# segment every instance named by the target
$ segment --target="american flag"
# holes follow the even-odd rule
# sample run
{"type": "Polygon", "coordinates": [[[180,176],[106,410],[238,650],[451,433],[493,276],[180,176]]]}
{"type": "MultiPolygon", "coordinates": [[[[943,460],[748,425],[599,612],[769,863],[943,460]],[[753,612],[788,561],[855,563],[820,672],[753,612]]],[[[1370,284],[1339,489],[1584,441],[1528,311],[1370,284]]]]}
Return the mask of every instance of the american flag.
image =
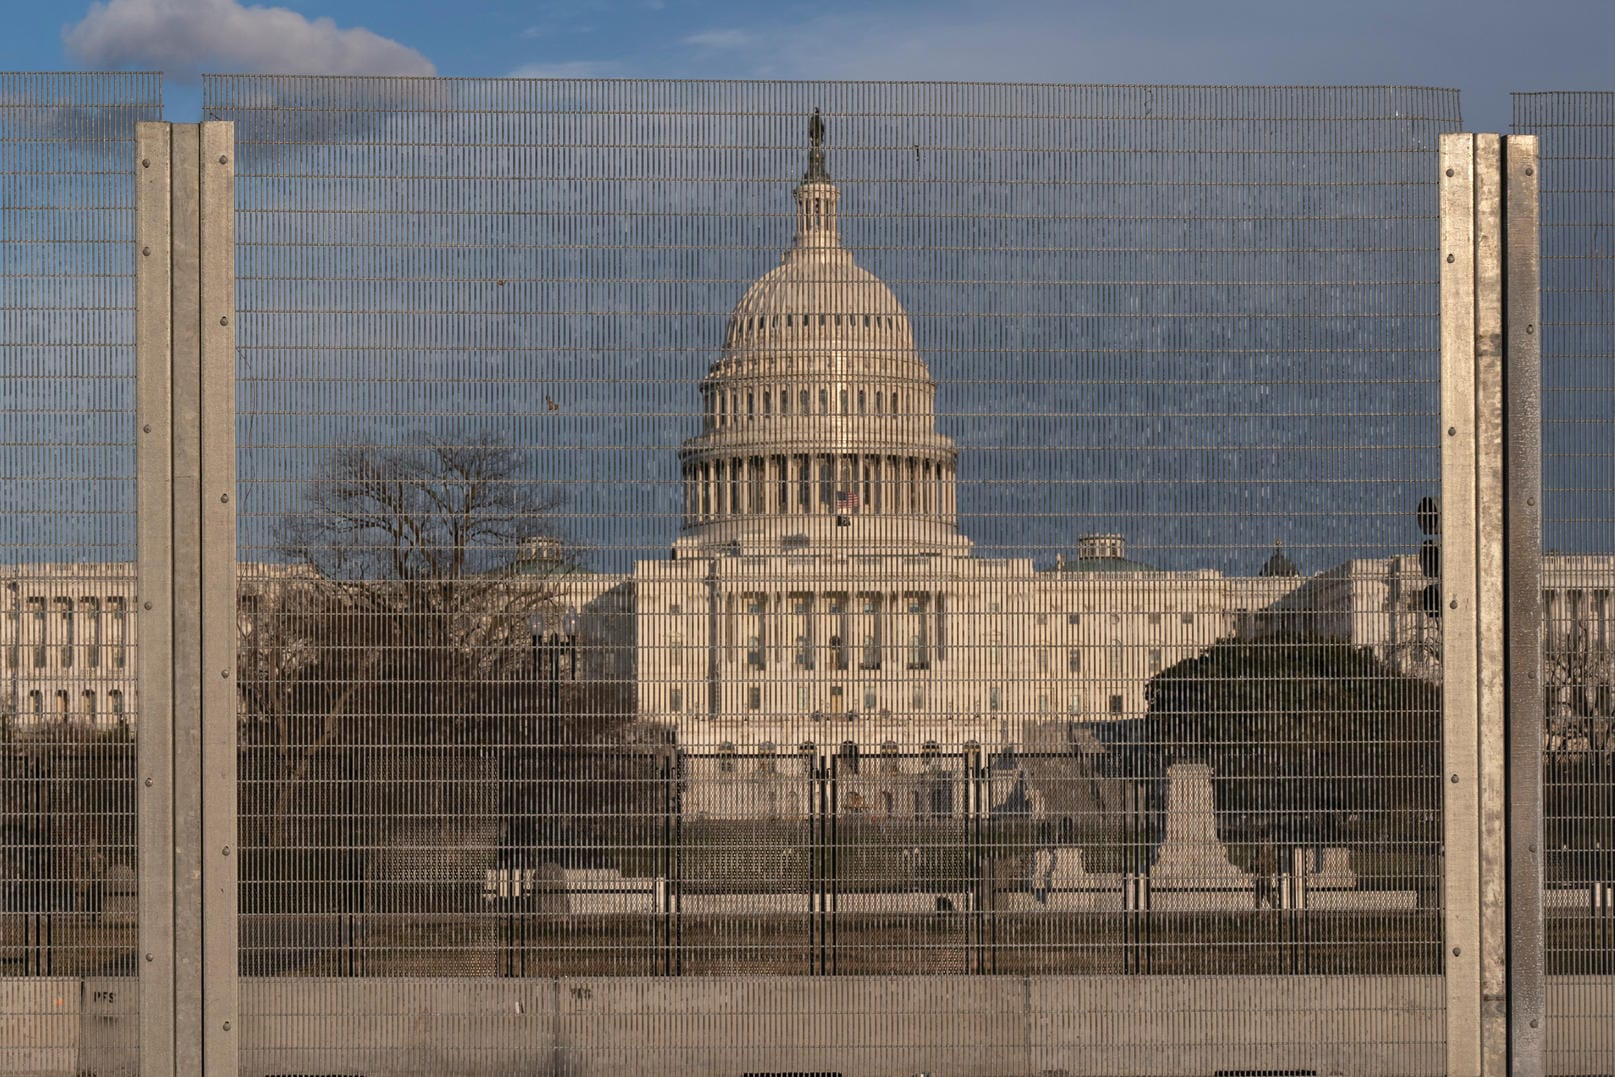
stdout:
{"type": "Polygon", "coordinates": [[[858,508],[858,495],[855,491],[842,491],[837,494],[836,507],[838,511],[852,511],[858,508]]]}

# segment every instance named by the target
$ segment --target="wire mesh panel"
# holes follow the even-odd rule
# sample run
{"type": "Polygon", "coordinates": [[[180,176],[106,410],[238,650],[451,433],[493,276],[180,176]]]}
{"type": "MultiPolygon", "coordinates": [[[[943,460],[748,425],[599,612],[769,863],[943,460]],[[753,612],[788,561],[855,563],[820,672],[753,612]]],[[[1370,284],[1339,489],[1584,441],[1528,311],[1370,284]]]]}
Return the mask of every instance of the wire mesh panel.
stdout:
{"type": "Polygon", "coordinates": [[[1513,97],[1513,129],[1540,137],[1542,249],[1543,636],[1546,722],[1544,792],[1546,953],[1549,1067],[1551,1073],[1605,1073],[1615,1064],[1615,605],[1615,338],[1611,229],[1615,227],[1615,93],[1532,93],[1513,97]]]}
{"type": "Polygon", "coordinates": [[[7,494],[0,515],[0,1028],[0,1070],[7,1072],[107,1072],[133,1064],[136,1045],[136,878],[134,754],[139,718],[135,695],[134,284],[134,124],[161,116],[161,79],[154,75],[0,74],[0,466],[7,494]]]}
{"type": "Polygon", "coordinates": [[[204,84],[206,115],[237,123],[243,1045],[248,1070],[628,1072],[1434,1072],[1442,1066],[1439,587],[1417,506],[1438,494],[1436,137],[1459,124],[1456,94],[1431,90],[495,81],[217,77],[204,84]]]}

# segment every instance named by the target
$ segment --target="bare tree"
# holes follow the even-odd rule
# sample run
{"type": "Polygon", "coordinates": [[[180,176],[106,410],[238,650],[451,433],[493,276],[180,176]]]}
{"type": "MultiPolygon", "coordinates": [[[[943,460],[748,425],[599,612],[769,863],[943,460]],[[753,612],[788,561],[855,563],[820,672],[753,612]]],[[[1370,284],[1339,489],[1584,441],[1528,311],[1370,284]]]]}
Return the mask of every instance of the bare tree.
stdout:
{"type": "Polygon", "coordinates": [[[1594,639],[1591,624],[1577,620],[1560,626],[1546,638],[1543,653],[1545,709],[1548,720],[1551,744],[1603,752],[1615,751],[1615,650],[1602,646],[1594,639]]]}
{"type": "Polygon", "coordinates": [[[293,803],[333,745],[460,748],[506,744],[537,717],[530,640],[534,618],[554,613],[562,580],[576,565],[561,542],[555,522],[562,500],[555,485],[527,477],[517,451],[489,437],[457,441],[423,439],[400,445],[350,448],[333,454],[325,474],[308,484],[301,506],[281,520],[282,565],[244,584],[241,602],[240,678],[243,744],[266,752],[267,803],[260,804],[271,844],[283,843],[293,803]]]}

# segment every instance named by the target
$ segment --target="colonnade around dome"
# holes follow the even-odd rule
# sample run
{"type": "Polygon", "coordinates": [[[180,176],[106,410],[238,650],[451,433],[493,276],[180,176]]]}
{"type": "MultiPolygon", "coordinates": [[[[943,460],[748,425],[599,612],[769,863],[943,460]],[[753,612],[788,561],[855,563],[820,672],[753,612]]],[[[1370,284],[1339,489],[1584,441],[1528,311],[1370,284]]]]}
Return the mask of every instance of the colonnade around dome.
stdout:
{"type": "Polygon", "coordinates": [[[688,461],[685,466],[682,516],[685,529],[728,518],[766,516],[788,519],[794,516],[904,516],[936,518],[950,526],[956,524],[955,471],[952,463],[915,456],[857,453],[772,453],[765,455],[748,454],[688,461]]]}

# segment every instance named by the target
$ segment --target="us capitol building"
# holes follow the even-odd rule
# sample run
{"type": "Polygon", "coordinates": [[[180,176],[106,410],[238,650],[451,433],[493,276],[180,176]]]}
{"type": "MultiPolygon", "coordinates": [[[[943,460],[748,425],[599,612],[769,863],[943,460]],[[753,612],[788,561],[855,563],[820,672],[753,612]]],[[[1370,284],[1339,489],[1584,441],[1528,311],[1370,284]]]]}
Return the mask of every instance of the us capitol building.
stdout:
{"type": "Polygon", "coordinates": [[[935,428],[936,383],[917,347],[908,314],[890,288],[854,261],[839,232],[840,192],[829,176],[817,114],[806,172],[794,190],[796,236],[778,264],[748,288],[729,318],[721,353],[700,386],[702,430],[682,445],[683,527],[667,562],[638,562],[633,573],[638,704],[642,718],[672,725],[686,746],[742,752],[797,751],[808,745],[870,753],[1017,743],[1029,721],[1139,714],[1148,677],[1230,632],[1233,613],[1267,607],[1302,582],[1292,568],[1252,579],[1228,580],[1213,572],[1163,573],[1126,559],[1122,536],[1091,536],[1052,571],[1035,571],[1030,560],[977,558],[957,523],[957,448],[935,428]]]}
{"type": "MultiPolygon", "coordinates": [[[[666,728],[693,757],[769,762],[772,755],[852,758],[1016,748],[1084,723],[1142,715],[1149,678],[1226,637],[1295,628],[1344,639],[1435,676],[1408,655],[1433,654],[1433,625],[1418,607],[1425,580],[1414,556],[1351,561],[1308,578],[1278,550],[1250,577],[1230,577],[1214,570],[1162,571],[1128,558],[1122,535],[1081,536],[1070,554],[1041,569],[1030,560],[977,557],[957,521],[958,448],[935,428],[936,387],[903,306],[888,286],[854,262],[839,233],[840,193],[827,168],[822,121],[814,114],[806,172],[794,189],[795,233],[780,262],[747,289],[729,318],[720,354],[700,384],[701,427],[682,447],[682,528],[667,560],[638,562],[630,574],[569,574],[562,599],[582,654],[568,675],[632,680],[640,720],[666,728]]],[[[115,726],[132,696],[132,565],[0,565],[4,711],[21,727],[53,721],[115,726]]],[[[1549,616],[1575,622],[1550,628],[1609,654],[1615,556],[1546,558],[1549,616]]]]}

